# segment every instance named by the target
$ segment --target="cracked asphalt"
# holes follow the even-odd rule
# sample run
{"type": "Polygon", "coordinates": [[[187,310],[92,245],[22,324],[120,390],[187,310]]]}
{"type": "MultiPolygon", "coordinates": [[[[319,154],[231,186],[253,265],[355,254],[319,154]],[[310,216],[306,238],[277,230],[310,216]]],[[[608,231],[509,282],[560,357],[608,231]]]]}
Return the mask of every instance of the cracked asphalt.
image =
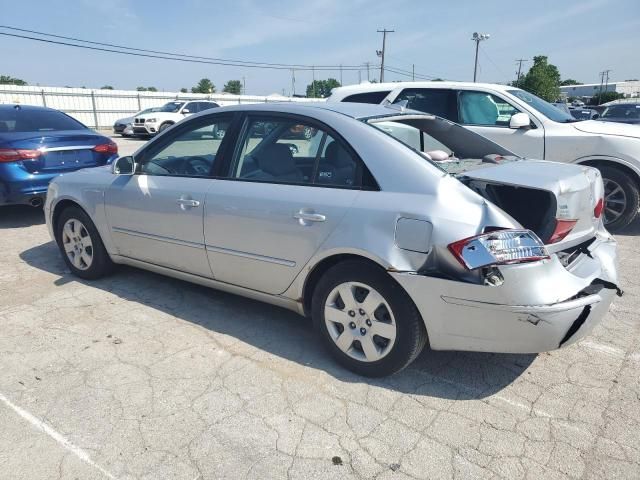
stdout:
{"type": "Polygon", "coordinates": [[[391,378],[375,380],[358,377],[338,367],[328,357],[314,335],[309,321],[282,309],[131,268],[120,268],[112,277],[88,283],[70,275],[45,228],[41,211],[9,206],[0,212],[0,479],[277,479],[542,478],[640,478],[640,301],[640,223],[618,236],[622,286],[627,294],[616,301],[603,323],[584,341],[561,350],[534,356],[425,351],[411,367],[391,378]]]}

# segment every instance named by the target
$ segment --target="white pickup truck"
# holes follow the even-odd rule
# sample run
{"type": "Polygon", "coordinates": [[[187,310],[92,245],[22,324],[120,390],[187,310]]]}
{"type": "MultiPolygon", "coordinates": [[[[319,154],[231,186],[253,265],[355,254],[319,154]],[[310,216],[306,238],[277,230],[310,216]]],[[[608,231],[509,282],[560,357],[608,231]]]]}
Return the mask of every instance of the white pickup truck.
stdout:
{"type": "Polygon", "coordinates": [[[605,190],[605,224],[611,231],[623,228],[637,218],[640,205],[640,126],[608,123],[595,120],[579,121],[538,97],[515,87],[493,84],[436,81],[430,82],[367,83],[334,89],[328,102],[383,103],[403,103],[407,108],[429,113],[448,119],[484,136],[523,157],[589,165],[598,168],[602,174],[605,190]]]}
{"type": "Polygon", "coordinates": [[[133,125],[133,133],[136,135],[154,135],[162,132],[188,115],[196,113],[213,108],[220,107],[217,103],[210,101],[198,100],[196,101],[173,101],[168,103],[152,112],[139,115],[134,118],[133,125]]]}

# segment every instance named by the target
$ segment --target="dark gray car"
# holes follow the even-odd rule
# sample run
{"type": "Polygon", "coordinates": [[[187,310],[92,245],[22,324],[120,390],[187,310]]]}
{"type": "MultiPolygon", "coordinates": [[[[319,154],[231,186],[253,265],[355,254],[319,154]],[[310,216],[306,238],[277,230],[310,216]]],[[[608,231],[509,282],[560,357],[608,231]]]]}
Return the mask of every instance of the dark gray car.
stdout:
{"type": "Polygon", "coordinates": [[[640,124],[640,103],[625,103],[623,104],[616,104],[608,106],[601,115],[599,119],[603,121],[632,124],[640,124]]]}

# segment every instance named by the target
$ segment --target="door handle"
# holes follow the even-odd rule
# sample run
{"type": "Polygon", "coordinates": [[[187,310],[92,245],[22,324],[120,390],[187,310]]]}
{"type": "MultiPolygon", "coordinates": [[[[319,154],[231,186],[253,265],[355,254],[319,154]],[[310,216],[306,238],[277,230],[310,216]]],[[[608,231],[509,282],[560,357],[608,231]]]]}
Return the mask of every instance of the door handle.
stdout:
{"type": "Polygon", "coordinates": [[[293,215],[293,217],[298,220],[300,224],[305,226],[309,225],[313,222],[322,222],[326,221],[326,215],[316,213],[312,211],[308,211],[304,209],[293,215]]]}
{"type": "Polygon", "coordinates": [[[200,204],[200,202],[196,200],[183,198],[179,198],[178,200],[177,198],[177,204],[184,210],[189,208],[198,207],[200,204]]]}

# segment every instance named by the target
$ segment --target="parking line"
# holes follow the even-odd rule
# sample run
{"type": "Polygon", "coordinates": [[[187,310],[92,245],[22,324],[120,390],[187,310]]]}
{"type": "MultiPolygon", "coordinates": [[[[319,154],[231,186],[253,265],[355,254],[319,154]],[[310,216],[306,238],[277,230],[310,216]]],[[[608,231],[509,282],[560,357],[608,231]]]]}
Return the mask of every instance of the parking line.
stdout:
{"type": "Polygon", "coordinates": [[[16,405],[0,392],[0,401],[12,410],[38,430],[46,434],[67,450],[73,454],[82,461],[100,471],[103,475],[111,480],[117,480],[117,478],[102,467],[94,462],[86,452],[74,444],[43,421],[37,418],[27,411],[16,405]]]}

